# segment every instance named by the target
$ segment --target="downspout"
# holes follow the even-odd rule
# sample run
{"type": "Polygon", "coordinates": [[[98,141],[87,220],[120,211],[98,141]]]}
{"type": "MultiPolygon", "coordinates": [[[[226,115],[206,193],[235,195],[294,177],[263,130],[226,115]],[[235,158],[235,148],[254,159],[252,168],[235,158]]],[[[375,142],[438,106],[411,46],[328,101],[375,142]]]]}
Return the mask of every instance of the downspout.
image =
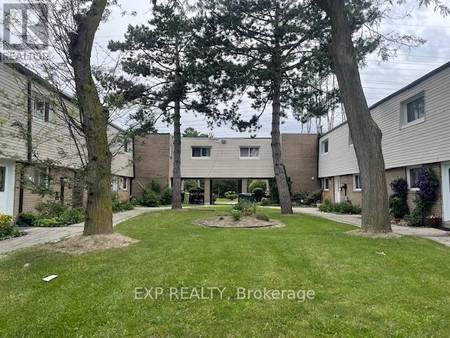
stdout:
{"type": "Polygon", "coordinates": [[[20,184],[19,195],[19,200],[18,211],[19,213],[23,212],[24,198],[24,188],[23,188],[25,177],[25,169],[31,164],[32,158],[32,151],[33,153],[32,144],[32,84],[31,79],[28,79],[27,84],[27,115],[26,113],[27,121],[26,143],[27,149],[27,161],[23,163],[20,169],[20,179],[19,186],[20,184]]]}

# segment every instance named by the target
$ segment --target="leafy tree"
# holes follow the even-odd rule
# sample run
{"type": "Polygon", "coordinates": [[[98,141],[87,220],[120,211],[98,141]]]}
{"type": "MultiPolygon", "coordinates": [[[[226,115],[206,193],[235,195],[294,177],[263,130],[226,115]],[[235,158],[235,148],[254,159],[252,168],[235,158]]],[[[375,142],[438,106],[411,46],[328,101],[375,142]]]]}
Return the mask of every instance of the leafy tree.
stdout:
{"type": "MultiPolygon", "coordinates": [[[[392,232],[389,220],[388,198],[385,172],[385,165],[381,145],[382,134],[379,128],[372,118],[364,94],[358,68],[359,55],[356,48],[357,42],[352,40],[354,28],[362,23],[353,20],[353,1],[337,0],[312,0],[318,7],[325,12],[326,16],[323,20],[329,28],[324,35],[324,42],[328,49],[336,76],[347,116],[350,132],[352,138],[361,174],[362,190],[362,221],[361,230],[367,232],[392,232]]],[[[358,7],[364,12],[370,13],[373,18],[376,23],[383,18],[380,2],[363,1],[358,3],[358,7]]],[[[437,9],[444,15],[449,13],[448,8],[441,4],[439,0],[419,0],[419,5],[428,5],[434,1],[437,9]]],[[[418,40],[410,36],[404,36],[395,40],[400,44],[405,41],[413,43],[418,40]]],[[[383,57],[389,56],[387,46],[381,46],[381,52],[383,57]]],[[[373,31],[373,35],[378,39],[373,42],[379,45],[382,36],[373,31]]],[[[401,0],[396,3],[400,4],[406,2],[401,0]]],[[[392,4],[392,1],[384,1],[388,4],[392,4]]]]}
{"type": "Polygon", "coordinates": [[[147,26],[143,25],[137,26],[129,26],[123,42],[109,42],[109,50],[122,52],[126,55],[121,67],[125,72],[142,80],[136,84],[135,81],[126,80],[123,76],[115,80],[121,93],[120,97],[126,102],[137,101],[141,107],[141,116],[145,116],[145,112],[157,108],[167,123],[173,123],[174,129],[174,152],[172,209],[181,209],[181,111],[186,108],[186,104],[188,97],[191,64],[188,57],[193,42],[193,21],[185,15],[183,5],[178,2],[168,4],[153,5],[152,17],[147,26]]]}
{"type": "Polygon", "coordinates": [[[208,76],[210,83],[205,84],[205,97],[210,99],[205,102],[210,103],[214,98],[226,101],[233,97],[238,99],[229,105],[224,112],[233,120],[233,125],[240,130],[254,127],[267,107],[271,106],[272,120],[272,155],[282,214],[292,214],[291,200],[281,155],[280,126],[282,118],[286,116],[288,110],[301,111],[306,105],[325,112],[337,102],[337,91],[325,92],[319,88],[330,72],[329,64],[318,58],[324,51],[314,45],[313,41],[320,38],[322,26],[320,12],[308,4],[292,0],[269,0],[265,1],[255,0],[236,1],[228,0],[213,0],[203,4],[206,13],[207,21],[203,35],[205,67],[213,76],[208,76]],[[244,95],[252,101],[252,108],[259,110],[259,115],[255,115],[248,121],[239,120],[238,108],[240,99],[244,95]],[[214,68],[220,68],[221,72],[213,72],[214,68]]]}
{"type": "Polygon", "coordinates": [[[187,127],[182,134],[182,137],[197,137],[208,138],[213,137],[210,133],[210,135],[202,133],[198,131],[192,127],[187,127]]]}

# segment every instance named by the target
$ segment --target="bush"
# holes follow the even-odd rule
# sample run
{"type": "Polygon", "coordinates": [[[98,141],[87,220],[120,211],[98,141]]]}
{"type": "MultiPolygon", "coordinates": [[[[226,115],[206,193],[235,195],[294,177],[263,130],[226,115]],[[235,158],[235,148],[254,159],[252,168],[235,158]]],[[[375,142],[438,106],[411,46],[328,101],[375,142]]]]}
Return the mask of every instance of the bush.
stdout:
{"type": "Polygon", "coordinates": [[[256,201],[259,202],[260,202],[264,194],[264,190],[261,188],[254,188],[252,192],[255,196],[256,201]]]}
{"type": "Polygon", "coordinates": [[[34,221],[34,225],[40,227],[63,227],[67,225],[63,223],[57,218],[41,218],[43,219],[38,219],[34,221]]]}
{"type": "Polygon", "coordinates": [[[227,191],[227,193],[226,191],[224,195],[225,197],[226,198],[232,200],[236,199],[238,196],[238,194],[234,191],[227,191]]]}
{"type": "Polygon", "coordinates": [[[21,235],[20,232],[16,231],[14,228],[14,221],[13,217],[8,215],[2,214],[0,214],[0,239],[5,239],[10,238],[17,237],[21,235]]]}
{"type": "Polygon", "coordinates": [[[260,204],[262,206],[269,206],[270,204],[270,203],[269,199],[265,198],[262,198],[260,204]]]}
{"type": "Polygon", "coordinates": [[[52,218],[56,218],[62,215],[68,208],[67,206],[59,202],[50,201],[48,202],[42,202],[37,205],[36,208],[39,218],[48,219],[52,218]]]}
{"type": "Polygon", "coordinates": [[[19,219],[18,224],[22,226],[32,226],[34,221],[38,218],[37,217],[34,213],[35,212],[28,211],[24,211],[26,212],[21,212],[19,215],[19,219]]]}
{"type": "Polygon", "coordinates": [[[169,187],[165,187],[161,195],[160,200],[161,205],[171,205],[172,203],[172,197],[173,193],[171,188],[169,187]]]}
{"type": "MultiPolygon", "coordinates": [[[[279,194],[276,178],[272,178],[270,182],[270,199],[272,204],[279,204],[279,194]]],[[[288,188],[290,195],[292,195],[292,181],[290,177],[286,175],[286,170],[284,169],[286,177],[288,188]]]]}
{"type": "Polygon", "coordinates": [[[408,184],[406,180],[402,178],[394,179],[390,184],[393,194],[389,198],[389,206],[391,215],[395,218],[401,219],[407,214],[409,213],[409,209],[407,203],[408,188],[408,184]]]}
{"type": "Polygon", "coordinates": [[[149,189],[156,193],[157,194],[161,194],[162,190],[162,188],[161,183],[157,180],[152,180],[150,184],[149,189]]]}
{"type": "Polygon", "coordinates": [[[194,188],[190,190],[189,191],[189,203],[192,204],[203,204],[204,202],[204,189],[199,187],[198,188],[194,188]]]}
{"type": "Polygon", "coordinates": [[[257,210],[256,203],[252,203],[247,201],[242,201],[233,206],[234,211],[235,210],[237,210],[241,211],[244,216],[250,216],[256,213],[257,210]]]}
{"type": "Polygon", "coordinates": [[[322,195],[323,191],[321,190],[317,190],[311,192],[301,191],[297,192],[292,195],[292,201],[297,204],[300,205],[308,205],[306,206],[312,205],[316,205],[322,199],[322,195]]]}
{"type": "Polygon", "coordinates": [[[62,214],[58,219],[62,224],[64,224],[68,225],[80,223],[84,221],[85,219],[85,215],[84,211],[77,209],[69,209],[71,210],[67,210],[64,212],[62,214]]]}
{"type": "Polygon", "coordinates": [[[341,214],[359,214],[361,213],[361,209],[358,205],[353,205],[347,202],[337,203],[333,203],[329,200],[325,200],[324,203],[321,204],[319,208],[320,211],[325,212],[341,214]]]}
{"type": "Polygon", "coordinates": [[[269,215],[268,217],[266,214],[256,214],[255,218],[259,220],[268,221],[266,222],[270,221],[269,215]]]}
{"type": "Polygon", "coordinates": [[[147,191],[146,189],[140,199],[140,204],[147,207],[156,207],[160,205],[160,199],[158,195],[153,191],[149,189],[147,191]]]}
{"type": "Polygon", "coordinates": [[[230,212],[231,217],[236,221],[240,220],[242,216],[242,211],[236,209],[232,209],[230,212]]]}
{"type": "Polygon", "coordinates": [[[264,193],[267,189],[267,184],[265,180],[253,180],[250,184],[248,188],[248,190],[250,193],[254,193],[254,190],[258,188],[262,190],[264,193]]]}

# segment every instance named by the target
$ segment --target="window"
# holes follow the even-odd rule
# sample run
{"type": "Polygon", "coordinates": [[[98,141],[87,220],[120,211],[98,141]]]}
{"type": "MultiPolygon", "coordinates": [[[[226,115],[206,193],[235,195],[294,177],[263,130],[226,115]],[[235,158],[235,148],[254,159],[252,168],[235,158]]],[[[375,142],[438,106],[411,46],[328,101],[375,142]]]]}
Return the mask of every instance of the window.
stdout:
{"type": "Polygon", "coordinates": [[[118,193],[118,178],[116,177],[112,177],[111,182],[111,188],[112,192],[116,193],[117,191],[118,193]]]}
{"type": "Polygon", "coordinates": [[[329,191],[329,178],[323,178],[322,181],[322,189],[325,191],[329,191]]]}
{"type": "Polygon", "coordinates": [[[405,126],[412,125],[425,121],[424,97],[422,92],[422,94],[404,102],[401,105],[401,127],[405,126]]]}
{"type": "Polygon", "coordinates": [[[6,167],[0,166],[0,192],[4,192],[5,190],[6,171],[6,167]]]}
{"type": "Polygon", "coordinates": [[[32,105],[33,110],[33,114],[34,118],[41,121],[48,122],[50,121],[50,103],[38,98],[34,98],[33,101],[33,107],[32,105]]]}
{"type": "Polygon", "coordinates": [[[328,139],[321,142],[321,154],[327,154],[329,150],[329,141],[328,139]]]}
{"type": "Polygon", "coordinates": [[[124,152],[127,153],[132,153],[133,147],[132,143],[130,139],[125,138],[123,141],[124,152]]]}
{"type": "Polygon", "coordinates": [[[123,177],[122,182],[122,190],[126,191],[128,188],[128,179],[127,177],[123,177]]]}
{"type": "Polygon", "coordinates": [[[240,157],[243,158],[259,158],[259,147],[240,147],[240,157]]]}
{"type": "Polygon", "coordinates": [[[354,145],[352,137],[350,133],[350,132],[349,130],[349,134],[348,141],[349,147],[353,146],[354,145]]]}
{"type": "Polygon", "coordinates": [[[36,168],[34,172],[34,183],[36,187],[46,188],[48,187],[49,179],[49,172],[48,168],[36,168]]]}
{"type": "Polygon", "coordinates": [[[211,148],[209,147],[192,147],[192,157],[200,158],[205,157],[207,158],[211,157],[211,148]]]}
{"type": "Polygon", "coordinates": [[[356,191],[361,191],[361,179],[359,174],[355,174],[357,175],[353,175],[353,190],[356,191]]]}
{"type": "Polygon", "coordinates": [[[421,167],[410,167],[412,168],[407,168],[407,179],[408,185],[410,190],[419,190],[417,183],[418,172],[421,167]]]}

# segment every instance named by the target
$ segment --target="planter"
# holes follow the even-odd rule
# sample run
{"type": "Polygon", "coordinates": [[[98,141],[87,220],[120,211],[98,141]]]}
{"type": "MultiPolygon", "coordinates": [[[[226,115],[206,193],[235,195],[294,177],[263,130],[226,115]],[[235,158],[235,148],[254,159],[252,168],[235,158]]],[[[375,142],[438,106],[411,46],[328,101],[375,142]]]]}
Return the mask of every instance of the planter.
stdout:
{"type": "Polygon", "coordinates": [[[440,227],[442,224],[442,218],[438,217],[434,218],[428,218],[427,221],[429,227],[440,227]]]}

